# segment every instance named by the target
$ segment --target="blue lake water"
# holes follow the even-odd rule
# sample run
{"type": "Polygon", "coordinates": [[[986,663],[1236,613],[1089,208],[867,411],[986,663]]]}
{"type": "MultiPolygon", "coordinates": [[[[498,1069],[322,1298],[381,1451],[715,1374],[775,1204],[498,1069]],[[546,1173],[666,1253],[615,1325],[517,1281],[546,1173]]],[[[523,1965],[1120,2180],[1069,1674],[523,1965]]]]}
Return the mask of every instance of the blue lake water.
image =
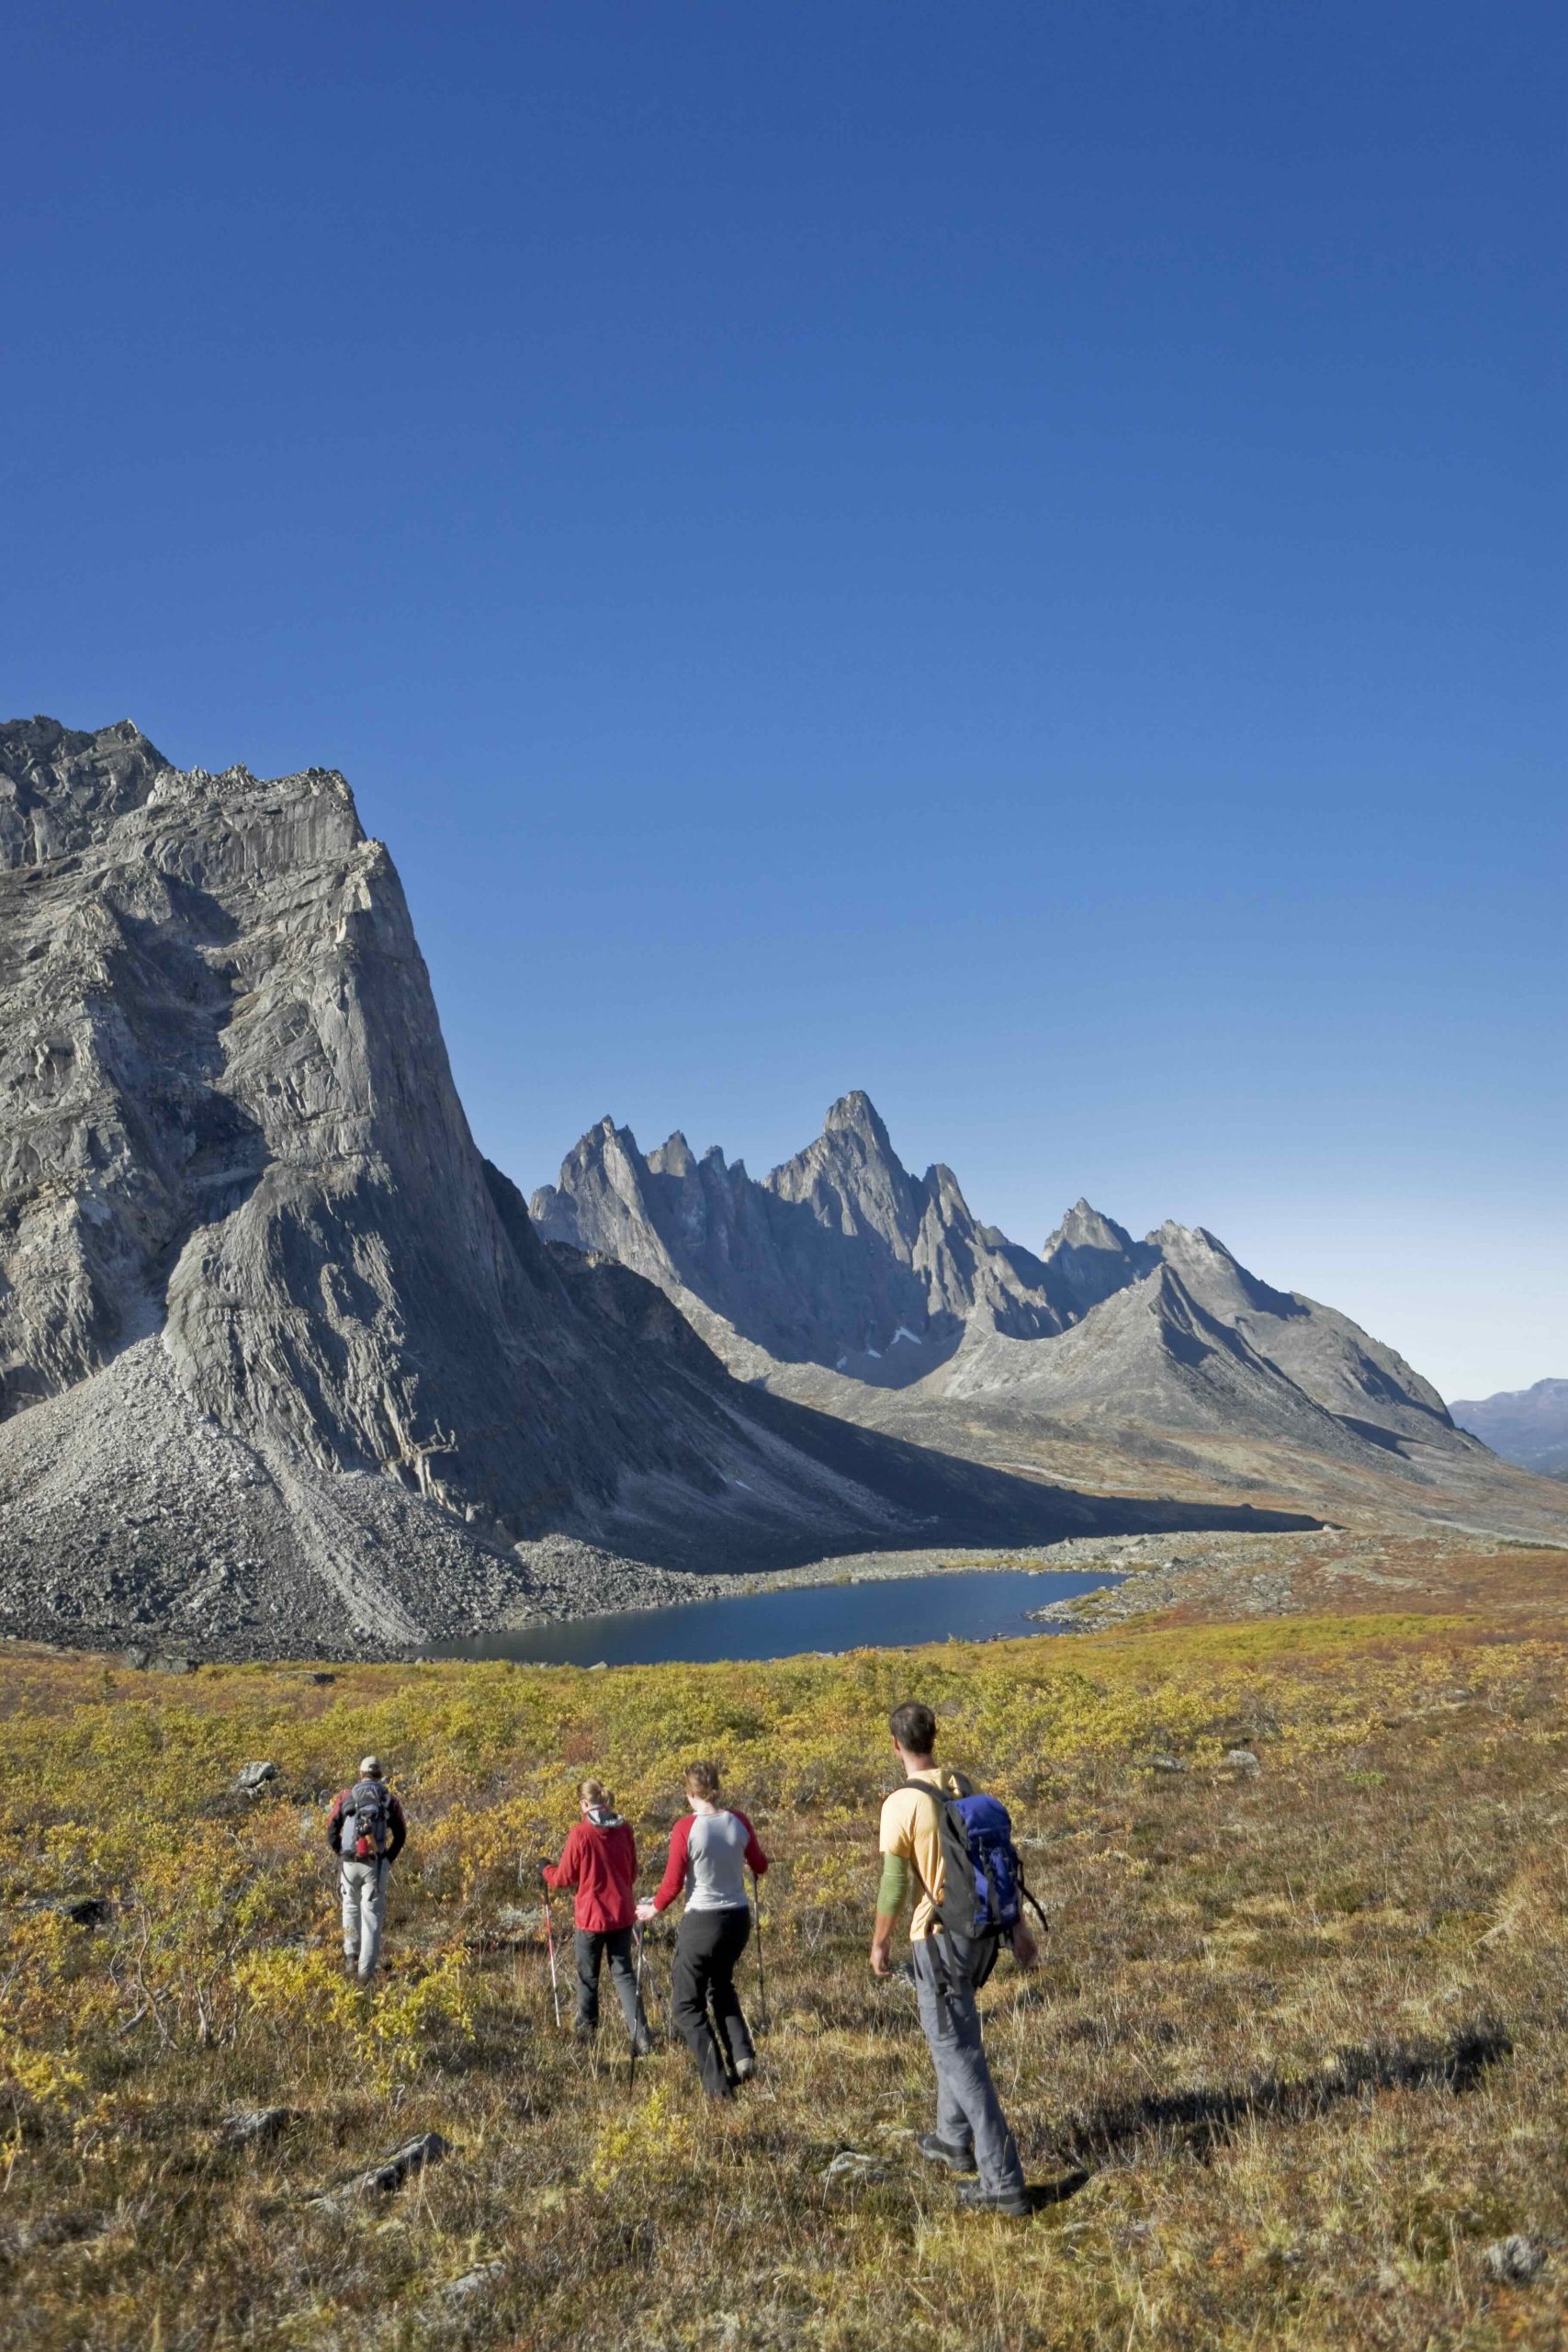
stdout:
{"type": "Polygon", "coordinates": [[[1111,1574],[987,1570],[930,1575],[795,1589],[518,1628],[432,1649],[430,1657],[586,1666],[769,1659],[818,1650],[910,1645],[953,1637],[965,1640],[1051,1634],[1062,1629],[1030,1622],[1024,1611],[1122,1581],[1111,1574]]]}

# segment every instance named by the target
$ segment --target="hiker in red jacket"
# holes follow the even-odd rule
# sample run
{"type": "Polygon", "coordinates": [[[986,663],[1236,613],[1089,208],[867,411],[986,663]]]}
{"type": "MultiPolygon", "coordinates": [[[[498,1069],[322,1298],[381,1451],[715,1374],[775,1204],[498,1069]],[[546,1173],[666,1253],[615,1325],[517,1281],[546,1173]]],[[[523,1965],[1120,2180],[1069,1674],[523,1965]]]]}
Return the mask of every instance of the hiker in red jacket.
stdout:
{"type": "Polygon", "coordinates": [[[637,1866],[634,1835],[629,1825],[615,1811],[609,1792],[599,1780],[588,1777],[579,1786],[581,1818],[570,1832],[558,1863],[540,1862],[539,1875],[546,1889],[575,1889],[574,1939],[578,1997],[574,2032],[580,2040],[591,2041],[598,2029],[600,1969],[605,1953],[636,2054],[647,2055],[652,2047],[633,1961],[634,1887],[637,1866]]]}

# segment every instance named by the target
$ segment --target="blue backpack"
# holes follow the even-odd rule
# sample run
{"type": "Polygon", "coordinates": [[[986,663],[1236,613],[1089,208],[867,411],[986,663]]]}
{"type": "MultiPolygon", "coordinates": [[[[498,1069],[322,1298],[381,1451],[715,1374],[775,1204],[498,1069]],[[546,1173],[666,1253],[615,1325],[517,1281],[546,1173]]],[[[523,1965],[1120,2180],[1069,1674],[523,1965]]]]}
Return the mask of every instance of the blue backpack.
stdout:
{"type": "Polygon", "coordinates": [[[904,1784],[929,1796],[937,1806],[944,1867],[943,1900],[932,1909],[948,1934],[966,1943],[1006,1939],[1020,1923],[1026,1900],[1045,1926],[1043,1916],[1024,1884],[1021,1864],[1012,1838],[1010,1815],[998,1799],[979,1792],[958,1797],[929,1781],[911,1778],[904,1784]]]}

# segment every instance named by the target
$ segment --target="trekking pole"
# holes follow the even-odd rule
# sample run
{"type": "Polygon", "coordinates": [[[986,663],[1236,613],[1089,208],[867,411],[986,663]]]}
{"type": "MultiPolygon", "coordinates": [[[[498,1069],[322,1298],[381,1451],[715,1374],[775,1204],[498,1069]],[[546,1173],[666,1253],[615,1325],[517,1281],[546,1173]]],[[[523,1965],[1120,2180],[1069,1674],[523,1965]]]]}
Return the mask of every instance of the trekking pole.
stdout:
{"type": "Polygon", "coordinates": [[[759,1976],[759,2030],[765,2033],[769,2030],[766,2003],[760,1889],[756,1872],[752,1871],[752,1881],[757,1943],[757,1955],[759,1976]]]}
{"type": "Polygon", "coordinates": [[[640,1962],[642,1972],[642,1984],[646,1988],[647,1993],[656,1998],[668,2025],[668,2012],[663,1995],[659,1988],[647,1951],[646,1930],[640,1932],[640,1962]]]}
{"type": "Polygon", "coordinates": [[[546,1926],[549,1972],[555,2018],[558,2030],[561,2025],[561,2017],[555,1941],[553,1934],[553,1916],[547,1892],[545,1898],[546,1926]]]}
{"type": "MultiPolygon", "coordinates": [[[[645,1959],[641,1924],[634,1925],[634,1939],[637,1956],[637,1963],[634,1978],[638,2016],[643,2015],[642,1996],[645,1970],[645,1959]]],[[[628,2095],[634,2090],[639,2029],[634,2023],[629,2041],[628,2095]]]]}

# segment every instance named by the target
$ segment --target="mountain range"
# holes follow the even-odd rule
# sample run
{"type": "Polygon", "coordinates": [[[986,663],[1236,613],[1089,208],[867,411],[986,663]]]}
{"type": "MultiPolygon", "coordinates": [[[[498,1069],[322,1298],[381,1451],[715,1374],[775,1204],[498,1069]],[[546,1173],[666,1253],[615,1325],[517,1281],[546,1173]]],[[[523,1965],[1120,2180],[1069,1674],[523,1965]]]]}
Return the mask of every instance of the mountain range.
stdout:
{"type": "Polygon", "coordinates": [[[173,1629],[194,1647],[403,1645],[508,1616],[564,1582],[576,1604],[644,1595],[615,1566],[752,1566],[917,1539],[1027,1541],[1096,1523],[1094,1506],[1014,1475],[939,1457],[734,1380],[657,1289],[626,1268],[547,1249],[513,1185],[478,1153],[456,1093],[427,978],[391,858],[363,832],[344,779],[320,769],[280,779],[174,769],[130,721],[86,734],[45,718],[0,726],[0,1628],[35,1632],[173,1629]]]}
{"type": "Polygon", "coordinates": [[[974,1219],[950,1170],[906,1171],[864,1095],[845,1096],[819,1140],[759,1184],[716,1152],[696,1161],[678,1136],[649,1158],[606,1121],[532,1207],[470,1136],[397,873],[336,772],[176,771],[130,721],[85,733],[44,718],[0,725],[0,1631],[94,1642],[152,1634],[199,1654],[402,1648],[528,1614],[671,1597],[682,1573],[779,1566],[854,1549],[1043,1542],[1061,1533],[1300,1522],[1327,1507],[1438,1512],[1535,1532],[1549,1488],[1498,1464],[1400,1359],[1325,1307],[1266,1289],[1204,1233],[1168,1226],[1140,1243],[1080,1202],[1036,1257],[974,1219]]]}
{"type": "Polygon", "coordinates": [[[1081,1198],[1034,1253],[975,1216],[951,1168],[905,1169],[870,1098],[857,1091],[835,1102],[816,1141],[760,1180],[715,1145],[697,1157],[679,1132],[645,1156],[629,1131],[604,1118],[569,1152],[557,1182],[534,1193],[530,1212],[547,1241],[614,1258],[656,1283],[739,1376],[948,1450],[1069,1476],[1118,1477],[1129,1464],[1160,1464],[1184,1480],[1272,1490],[1277,1498],[1348,1509],[1375,1492],[1382,1508],[1450,1520],[1521,1501],[1506,1472],[1453,1420],[1437,1390],[1395,1352],[1333,1307],[1261,1282],[1208,1230],[1168,1222],[1140,1239],[1081,1198]]]}
{"type": "Polygon", "coordinates": [[[1498,1393],[1480,1400],[1455,1400],[1450,1410],[1458,1425],[1476,1435],[1503,1458],[1543,1476],[1568,1479],[1568,1379],[1546,1378],[1521,1391],[1498,1393]]]}

